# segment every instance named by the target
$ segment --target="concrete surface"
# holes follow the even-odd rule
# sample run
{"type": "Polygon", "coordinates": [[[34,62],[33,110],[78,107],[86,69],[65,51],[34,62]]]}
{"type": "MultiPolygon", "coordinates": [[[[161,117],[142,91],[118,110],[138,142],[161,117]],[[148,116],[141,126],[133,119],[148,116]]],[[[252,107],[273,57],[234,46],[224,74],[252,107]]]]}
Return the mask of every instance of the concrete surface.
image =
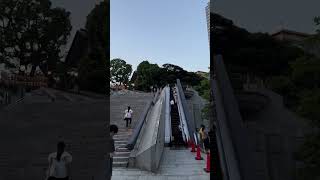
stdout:
{"type": "Polygon", "coordinates": [[[155,104],[151,109],[147,116],[146,121],[142,130],[138,146],[134,163],[136,167],[147,170],[152,171],[156,171],[159,165],[161,158],[164,146],[164,140],[165,134],[164,136],[165,120],[165,103],[170,103],[166,99],[165,91],[162,91],[157,102],[155,104]]]}
{"type": "MultiPolygon", "coordinates": [[[[200,161],[195,160],[195,153],[190,153],[190,149],[180,150],[170,150],[170,148],[164,148],[163,157],[160,164],[159,170],[155,173],[138,169],[122,168],[114,168],[112,180],[147,180],[151,179],[162,180],[210,180],[210,174],[205,172],[203,169],[205,166],[205,160],[200,160],[200,161]]],[[[206,159],[205,153],[201,155],[205,159],[206,159]]]]}
{"type": "Polygon", "coordinates": [[[102,100],[70,94],[59,91],[51,90],[57,98],[53,103],[46,92],[40,90],[27,95],[23,101],[9,109],[0,111],[0,142],[6,146],[1,146],[0,171],[0,179],[3,178],[7,180],[28,179],[44,179],[45,174],[45,170],[48,166],[47,158],[49,153],[56,151],[56,145],[59,140],[64,140],[66,144],[66,151],[70,152],[73,156],[72,169],[72,177],[77,180],[90,179],[99,173],[97,171],[103,172],[103,168],[105,163],[104,156],[109,146],[106,134],[105,124],[107,120],[108,101],[104,99],[102,100]]]}

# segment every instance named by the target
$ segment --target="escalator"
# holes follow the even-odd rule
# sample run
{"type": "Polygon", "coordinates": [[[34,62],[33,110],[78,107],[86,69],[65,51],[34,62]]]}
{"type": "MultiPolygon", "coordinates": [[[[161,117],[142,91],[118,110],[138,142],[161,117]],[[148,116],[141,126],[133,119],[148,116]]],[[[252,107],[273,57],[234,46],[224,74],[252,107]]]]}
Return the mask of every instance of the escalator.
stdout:
{"type": "MultiPolygon", "coordinates": [[[[183,139],[181,130],[179,128],[180,122],[180,118],[177,104],[175,101],[174,105],[171,105],[171,110],[170,114],[171,118],[171,125],[173,140],[171,142],[171,146],[175,147],[179,147],[187,145],[186,144],[183,139]]],[[[172,90],[171,89],[170,96],[170,100],[173,99],[174,99],[172,90]]]]}

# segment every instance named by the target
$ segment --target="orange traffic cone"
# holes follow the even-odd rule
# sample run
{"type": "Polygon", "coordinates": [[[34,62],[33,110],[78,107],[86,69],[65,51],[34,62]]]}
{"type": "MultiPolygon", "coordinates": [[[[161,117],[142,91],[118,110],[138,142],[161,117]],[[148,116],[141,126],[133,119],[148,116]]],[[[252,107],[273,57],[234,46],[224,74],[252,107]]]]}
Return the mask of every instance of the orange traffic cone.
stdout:
{"type": "Polygon", "coordinates": [[[192,147],[191,152],[196,152],[195,147],[195,145],[192,141],[191,145],[191,149],[192,147]]]}
{"type": "Polygon", "coordinates": [[[201,158],[200,146],[198,144],[197,149],[197,153],[195,159],[198,160],[203,160],[202,156],[201,158]]]}
{"type": "Polygon", "coordinates": [[[204,170],[204,171],[208,173],[210,172],[210,152],[208,152],[207,157],[206,169],[205,167],[204,170]]]}

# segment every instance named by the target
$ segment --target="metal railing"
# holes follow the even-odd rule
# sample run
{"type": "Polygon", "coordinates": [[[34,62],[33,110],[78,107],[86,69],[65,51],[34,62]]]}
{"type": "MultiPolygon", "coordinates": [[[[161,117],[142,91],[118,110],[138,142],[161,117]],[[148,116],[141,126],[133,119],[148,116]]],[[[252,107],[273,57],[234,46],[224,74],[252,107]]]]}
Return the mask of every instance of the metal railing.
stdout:
{"type": "Polygon", "coordinates": [[[216,133],[217,141],[221,163],[221,167],[224,175],[224,179],[229,180],[253,180],[257,179],[252,171],[252,167],[254,167],[254,163],[252,157],[250,153],[250,145],[249,138],[244,126],[237,101],[227,73],[223,61],[222,57],[223,56],[219,55],[214,58],[213,64],[214,70],[214,76],[212,81],[212,89],[215,101],[216,113],[217,117],[216,128],[217,126],[216,133]]]}
{"type": "MultiPolygon", "coordinates": [[[[176,84],[178,96],[178,102],[182,105],[180,106],[182,110],[183,111],[179,111],[181,117],[185,119],[187,127],[186,126],[187,130],[186,137],[187,135],[187,141],[190,140],[193,142],[197,142],[196,141],[194,138],[195,131],[195,127],[194,123],[191,118],[190,110],[189,110],[188,106],[183,89],[181,83],[179,79],[177,79],[177,84],[176,84]]],[[[183,127],[182,128],[183,130],[183,127]]]]}
{"type": "Polygon", "coordinates": [[[132,134],[126,146],[129,150],[133,150],[137,141],[138,138],[141,130],[146,119],[148,113],[151,108],[155,103],[158,98],[159,94],[159,92],[158,90],[153,99],[154,100],[150,100],[145,107],[140,117],[139,118],[138,122],[134,129],[132,134]]]}

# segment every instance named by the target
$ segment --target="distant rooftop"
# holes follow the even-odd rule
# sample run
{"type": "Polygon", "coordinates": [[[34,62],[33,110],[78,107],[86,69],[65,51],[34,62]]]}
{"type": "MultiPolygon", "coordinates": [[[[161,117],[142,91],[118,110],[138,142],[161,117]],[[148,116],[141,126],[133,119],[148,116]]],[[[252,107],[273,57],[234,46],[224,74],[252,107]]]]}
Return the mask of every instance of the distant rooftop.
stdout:
{"type": "Polygon", "coordinates": [[[311,34],[304,33],[296,31],[285,29],[281,29],[271,34],[271,36],[276,36],[280,34],[286,34],[298,36],[307,37],[311,36],[311,34]]]}
{"type": "Polygon", "coordinates": [[[271,36],[276,39],[281,41],[298,42],[302,41],[307,38],[313,35],[305,33],[286,29],[281,29],[273,33],[271,33],[271,36]]]}

